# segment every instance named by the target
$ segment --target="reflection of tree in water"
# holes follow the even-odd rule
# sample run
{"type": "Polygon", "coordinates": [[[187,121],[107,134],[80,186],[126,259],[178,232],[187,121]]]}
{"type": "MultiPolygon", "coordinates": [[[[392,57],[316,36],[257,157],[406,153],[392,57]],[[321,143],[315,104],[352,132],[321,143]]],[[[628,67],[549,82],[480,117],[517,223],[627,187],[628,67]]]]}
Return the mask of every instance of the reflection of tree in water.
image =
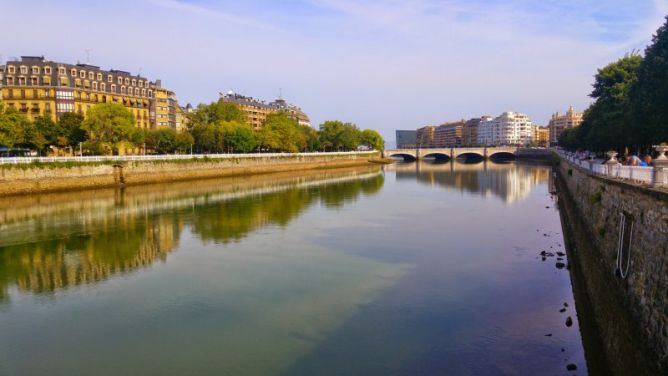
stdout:
{"type": "MultiPolygon", "coordinates": [[[[182,229],[188,225],[203,239],[227,242],[240,240],[250,232],[268,224],[286,225],[305,209],[319,200],[327,207],[338,207],[357,198],[362,193],[369,195],[379,191],[383,183],[383,175],[375,174],[370,177],[319,185],[315,184],[302,187],[293,184],[286,189],[276,192],[216,201],[203,200],[209,204],[200,204],[193,206],[164,205],[170,200],[156,198],[145,207],[135,207],[119,215],[113,211],[106,213],[93,222],[89,219],[79,223],[55,216],[51,220],[59,225],[26,219],[26,230],[23,239],[13,237],[14,243],[0,246],[0,303],[8,299],[8,288],[14,284],[19,290],[37,293],[50,293],[60,289],[104,280],[118,274],[127,273],[166,259],[167,254],[177,247],[182,229]],[[151,204],[161,209],[153,210],[151,204]]],[[[78,217],[86,217],[88,213],[78,213],[78,217]]]]}
{"type": "Polygon", "coordinates": [[[242,239],[250,232],[257,228],[271,224],[285,226],[301,212],[308,207],[319,201],[328,208],[335,208],[340,207],[357,199],[360,193],[370,195],[378,192],[382,186],[384,179],[383,175],[376,175],[371,178],[340,182],[305,188],[292,188],[276,193],[246,197],[236,200],[223,202],[213,205],[203,205],[196,208],[197,216],[192,221],[193,233],[197,234],[204,240],[213,240],[225,243],[242,239]]]}

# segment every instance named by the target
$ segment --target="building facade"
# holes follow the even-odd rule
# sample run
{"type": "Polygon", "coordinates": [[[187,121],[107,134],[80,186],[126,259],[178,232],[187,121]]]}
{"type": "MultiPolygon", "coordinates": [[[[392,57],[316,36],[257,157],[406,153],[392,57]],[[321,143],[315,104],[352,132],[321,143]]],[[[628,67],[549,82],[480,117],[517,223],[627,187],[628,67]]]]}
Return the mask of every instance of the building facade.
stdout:
{"type": "Polygon", "coordinates": [[[183,110],[179,105],[174,92],[161,86],[161,80],[157,80],[152,86],[154,95],[154,99],[151,103],[151,109],[150,116],[152,125],[153,123],[157,128],[166,127],[181,131],[185,128],[185,115],[183,110]]]}
{"type": "Polygon", "coordinates": [[[460,120],[459,122],[445,123],[437,127],[434,131],[434,136],[433,147],[458,147],[462,146],[463,129],[465,122],[460,120]]]}
{"type": "Polygon", "coordinates": [[[526,114],[515,112],[505,112],[493,119],[490,118],[482,119],[478,127],[478,144],[490,146],[515,145],[526,145],[532,141],[534,134],[534,125],[526,114]]]}
{"type": "Polygon", "coordinates": [[[220,95],[220,101],[228,103],[234,103],[238,105],[245,114],[249,125],[256,130],[260,129],[269,114],[280,112],[286,112],[290,117],[301,125],[310,126],[310,119],[299,107],[292,105],[280,98],[272,102],[267,103],[256,99],[238,94],[231,91],[220,95]]]}
{"type": "MultiPolygon", "coordinates": [[[[25,115],[31,120],[41,116],[49,117],[56,122],[64,112],[74,112],[84,115],[94,105],[104,103],[117,103],[123,105],[135,118],[137,127],[148,129],[156,127],[158,122],[155,99],[156,85],[144,77],[119,70],[103,70],[96,66],[88,64],[70,64],[48,61],[42,56],[22,56],[20,61],[9,61],[0,69],[3,73],[0,79],[0,93],[4,106],[14,108],[25,115]]],[[[169,99],[176,100],[173,92],[160,88],[166,92],[168,102],[166,111],[169,113],[169,99]]],[[[169,124],[177,128],[176,114],[169,124]]],[[[169,114],[166,121],[170,121],[169,114]]]]}
{"type": "Polygon", "coordinates": [[[533,141],[536,145],[541,147],[545,147],[549,146],[549,130],[547,127],[535,126],[534,129],[533,141]]]}
{"type": "MultiPolygon", "coordinates": [[[[483,118],[474,118],[467,120],[464,124],[462,131],[462,146],[476,146],[478,143],[478,127],[482,119],[483,118]]],[[[490,117],[484,116],[485,119],[490,117]]]]}
{"type": "Polygon", "coordinates": [[[396,138],[396,148],[416,148],[417,144],[417,131],[413,130],[395,130],[396,138]]]}
{"type": "Polygon", "coordinates": [[[559,136],[564,129],[572,128],[580,125],[582,121],[583,114],[575,111],[571,105],[566,113],[562,115],[558,112],[553,114],[551,118],[548,126],[549,130],[549,140],[551,144],[557,144],[559,136]]]}
{"type": "Polygon", "coordinates": [[[416,130],[416,137],[417,147],[424,148],[429,148],[434,147],[434,139],[436,126],[425,126],[416,130]]]}

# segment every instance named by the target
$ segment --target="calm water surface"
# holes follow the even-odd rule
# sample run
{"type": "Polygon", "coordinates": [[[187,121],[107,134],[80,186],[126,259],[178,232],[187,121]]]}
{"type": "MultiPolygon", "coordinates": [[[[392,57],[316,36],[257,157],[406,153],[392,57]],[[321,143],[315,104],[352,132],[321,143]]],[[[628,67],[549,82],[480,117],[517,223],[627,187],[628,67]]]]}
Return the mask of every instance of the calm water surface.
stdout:
{"type": "Polygon", "coordinates": [[[208,181],[0,199],[0,375],[566,375],[566,364],[576,364],[579,376],[588,373],[568,270],[555,268],[556,256],[542,260],[540,251],[564,251],[558,212],[549,191],[550,169],[544,166],[487,163],[451,164],[412,163],[347,170],[208,181]],[[574,321],[571,327],[565,325],[568,316],[574,321]]]}

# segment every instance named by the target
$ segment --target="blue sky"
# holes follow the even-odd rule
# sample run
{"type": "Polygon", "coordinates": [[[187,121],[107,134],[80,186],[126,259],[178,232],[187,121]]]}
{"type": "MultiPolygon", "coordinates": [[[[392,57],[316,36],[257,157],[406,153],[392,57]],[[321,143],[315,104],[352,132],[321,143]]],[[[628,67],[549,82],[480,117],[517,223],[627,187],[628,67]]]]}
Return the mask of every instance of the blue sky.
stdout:
{"type": "Polygon", "coordinates": [[[389,141],[394,139],[394,129],[412,129],[425,125],[511,110],[525,112],[537,123],[546,124],[552,112],[565,110],[571,104],[581,111],[590,103],[588,96],[596,69],[635,49],[644,49],[668,12],[668,0],[559,1],[407,0],[297,0],[279,1],[145,0],[81,1],[3,0],[3,31],[0,35],[0,53],[5,60],[20,55],[45,55],[49,60],[69,62],[84,61],[89,48],[92,64],[140,73],[150,79],[162,79],[164,85],[175,90],[182,104],[214,101],[220,91],[231,90],[264,99],[274,99],[281,88],[284,98],[304,108],[315,126],[326,119],[339,119],[380,130],[389,141]]]}

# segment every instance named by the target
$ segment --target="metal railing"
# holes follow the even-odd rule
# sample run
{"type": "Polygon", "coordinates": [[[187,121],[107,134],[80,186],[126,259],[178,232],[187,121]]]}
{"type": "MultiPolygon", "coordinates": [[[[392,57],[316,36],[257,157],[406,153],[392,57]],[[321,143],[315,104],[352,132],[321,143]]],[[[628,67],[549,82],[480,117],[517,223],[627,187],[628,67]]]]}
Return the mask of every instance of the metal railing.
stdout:
{"type": "Polygon", "coordinates": [[[324,156],[343,156],[370,155],[378,152],[376,151],[354,151],[350,152],[315,152],[293,153],[249,153],[227,154],[181,154],[159,155],[135,155],[113,156],[84,156],[62,157],[0,157],[0,165],[5,164],[51,163],[66,162],[109,162],[116,161],[120,162],[129,161],[160,161],[181,160],[204,159],[239,159],[301,157],[324,156]]]}
{"type": "Polygon", "coordinates": [[[668,173],[658,173],[662,169],[652,166],[629,166],[618,164],[603,164],[603,160],[584,159],[576,154],[567,152],[562,150],[556,150],[557,154],[563,159],[591,173],[617,179],[628,180],[640,183],[646,183],[656,185],[668,185],[668,173]]]}

